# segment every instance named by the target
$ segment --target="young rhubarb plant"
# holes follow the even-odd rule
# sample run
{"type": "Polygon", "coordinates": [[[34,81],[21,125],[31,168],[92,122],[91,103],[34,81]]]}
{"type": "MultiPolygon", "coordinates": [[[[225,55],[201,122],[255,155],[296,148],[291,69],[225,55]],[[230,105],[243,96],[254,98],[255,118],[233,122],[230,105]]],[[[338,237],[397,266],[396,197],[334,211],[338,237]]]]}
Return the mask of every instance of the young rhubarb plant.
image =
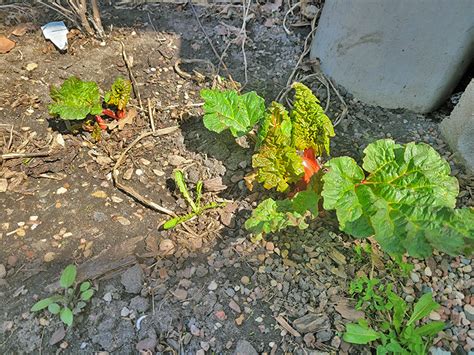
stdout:
{"type": "Polygon", "coordinates": [[[340,157],[332,159],[326,164],[328,171],[322,178],[324,182],[322,196],[324,200],[323,207],[327,210],[336,210],[340,230],[359,238],[374,236],[385,252],[395,255],[401,255],[406,252],[413,257],[428,257],[434,248],[452,255],[463,253],[469,254],[473,252],[474,232],[474,208],[454,209],[459,189],[457,179],[451,176],[449,164],[429,145],[411,143],[400,145],[389,139],[383,139],[367,145],[361,169],[351,157],[340,157]]]}
{"type": "Polygon", "coordinates": [[[223,204],[212,202],[203,206],[201,204],[203,181],[198,181],[196,185],[196,197],[195,202],[192,198],[185,182],[183,172],[180,170],[175,170],[174,175],[175,182],[179,190],[183,196],[190,206],[192,211],[190,213],[172,218],[166,222],[163,226],[164,229],[170,229],[181,223],[185,222],[191,219],[196,216],[199,216],[207,210],[223,206],[223,204]]]}
{"type": "Polygon", "coordinates": [[[116,114],[111,109],[104,109],[103,114],[115,119],[120,119],[124,117],[126,113],[125,109],[130,97],[132,87],[131,82],[120,77],[118,77],[112,85],[111,90],[106,93],[104,97],[105,103],[109,106],[115,106],[117,110],[116,114]]]}
{"type": "Polygon", "coordinates": [[[52,86],[50,90],[50,95],[53,101],[48,107],[50,114],[59,116],[62,119],[67,121],[72,120],[83,120],[89,115],[99,115],[102,111],[99,89],[96,83],[83,81],[76,77],[70,77],[58,88],[52,86]]]}
{"type": "Polygon", "coordinates": [[[92,133],[92,137],[97,141],[101,139],[101,130],[113,129],[114,125],[108,124],[106,117],[117,120],[128,117],[125,110],[131,93],[131,83],[121,78],[116,79],[112,86],[110,91],[105,94],[105,105],[110,106],[107,108],[102,108],[102,102],[100,98],[99,88],[95,82],[86,82],[74,77],[70,77],[62,84],[60,88],[51,87],[50,93],[53,103],[49,105],[49,111],[51,115],[58,116],[64,120],[69,130],[73,130],[69,120],[73,120],[82,121],[76,126],[92,133]]]}

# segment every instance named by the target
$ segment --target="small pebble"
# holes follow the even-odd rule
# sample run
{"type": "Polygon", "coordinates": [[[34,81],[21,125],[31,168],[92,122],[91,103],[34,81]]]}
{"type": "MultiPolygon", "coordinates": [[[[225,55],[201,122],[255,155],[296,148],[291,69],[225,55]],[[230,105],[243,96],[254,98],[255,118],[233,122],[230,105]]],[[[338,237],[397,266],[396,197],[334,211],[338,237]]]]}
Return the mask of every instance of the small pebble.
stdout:
{"type": "Polygon", "coordinates": [[[241,279],[241,283],[244,285],[248,285],[250,282],[250,280],[248,276],[243,276],[241,279]]]}
{"type": "Polygon", "coordinates": [[[58,189],[57,188],[56,194],[58,195],[63,194],[67,192],[67,189],[63,187],[62,187],[58,189]]]}
{"type": "Polygon", "coordinates": [[[413,282],[416,283],[420,282],[420,278],[419,274],[415,272],[411,272],[410,277],[413,282]]]}
{"type": "Polygon", "coordinates": [[[212,280],[208,287],[208,290],[213,291],[217,289],[218,287],[218,285],[216,281],[212,280]]]}
{"type": "Polygon", "coordinates": [[[434,311],[432,311],[429,316],[430,319],[436,321],[441,320],[441,316],[438,312],[434,311]]]}

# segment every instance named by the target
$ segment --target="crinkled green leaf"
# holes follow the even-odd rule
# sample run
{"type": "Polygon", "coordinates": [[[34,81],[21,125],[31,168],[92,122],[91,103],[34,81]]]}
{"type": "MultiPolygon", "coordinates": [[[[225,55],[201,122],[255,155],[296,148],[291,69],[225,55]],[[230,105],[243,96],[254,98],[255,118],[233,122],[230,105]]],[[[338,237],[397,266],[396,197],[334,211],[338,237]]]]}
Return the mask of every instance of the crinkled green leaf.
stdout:
{"type": "Polygon", "coordinates": [[[332,158],[326,165],[329,170],[323,178],[324,183],[322,195],[324,199],[324,209],[335,209],[342,230],[357,237],[367,237],[373,234],[386,252],[397,255],[407,252],[414,257],[425,257],[431,254],[433,247],[451,254],[472,251],[474,224],[473,209],[453,210],[459,189],[456,177],[451,177],[449,165],[430,145],[410,143],[401,146],[388,138],[371,143],[364,151],[363,168],[368,172],[367,176],[354,160],[348,157],[332,158]]]}
{"type": "Polygon", "coordinates": [[[330,138],[335,136],[334,128],[331,121],[319,104],[319,100],[315,97],[311,90],[303,84],[299,83],[294,83],[292,87],[295,89],[295,97],[291,114],[291,118],[293,125],[294,146],[299,150],[303,150],[312,148],[317,156],[321,156],[325,151],[328,155],[330,151],[330,138]]]}
{"type": "Polygon", "coordinates": [[[278,200],[276,201],[270,198],[263,201],[254,209],[250,218],[246,221],[245,225],[246,229],[257,235],[272,233],[276,232],[290,226],[294,226],[303,229],[308,227],[306,221],[307,217],[313,218],[317,216],[318,212],[317,208],[319,197],[316,192],[310,190],[297,193],[292,199],[278,200]]]}
{"type": "Polygon", "coordinates": [[[290,119],[286,111],[283,106],[277,103],[273,103],[257,134],[258,138],[259,150],[252,158],[252,165],[256,172],[256,179],[267,189],[275,188],[282,193],[287,190],[290,184],[299,181],[304,173],[303,160],[298,154],[295,148],[291,146],[292,136],[291,137],[292,128],[290,119]]]}
{"type": "Polygon", "coordinates": [[[104,97],[105,102],[109,105],[115,105],[118,110],[124,110],[130,98],[132,86],[131,82],[120,77],[118,77],[111,86],[111,90],[106,93],[104,97]]]}
{"type": "Polygon", "coordinates": [[[292,145],[292,124],[287,111],[284,106],[276,102],[272,102],[267,114],[261,122],[257,134],[257,142],[256,146],[257,150],[267,139],[273,144],[286,145],[292,145]]]}
{"type": "Polygon", "coordinates": [[[344,230],[347,222],[356,221],[362,216],[365,207],[372,201],[373,197],[368,190],[363,190],[359,197],[357,188],[359,183],[366,177],[363,171],[352,158],[346,157],[339,157],[330,160],[326,165],[330,169],[323,178],[324,184],[322,195],[324,197],[323,206],[326,210],[336,209],[337,215],[341,229],[344,230]]]}
{"type": "Polygon", "coordinates": [[[63,271],[60,278],[60,286],[64,288],[67,288],[73,285],[75,281],[77,272],[76,266],[72,264],[69,264],[63,271]]]}
{"type": "Polygon", "coordinates": [[[263,184],[264,188],[269,189],[275,188],[280,192],[284,192],[288,189],[289,185],[300,180],[304,173],[304,169],[302,159],[292,147],[278,147],[269,145],[265,145],[259,152],[252,157],[252,165],[256,170],[256,177],[257,181],[263,184]]]}
{"type": "Polygon", "coordinates": [[[204,107],[204,124],[207,129],[219,133],[228,128],[234,137],[239,137],[244,135],[251,131],[255,125],[261,120],[265,112],[265,104],[264,99],[259,96],[254,92],[249,92],[240,96],[235,90],[229,90],[223,91],[216,89],[212,90],[206,89],[202,89],[201,96],[205,102],[204,107]]]}
{"type": "Polygon", "coordinates": [[[346,331],[343,336],[343,340],[349,343],[358,344],[367,344],[380,338],[382,336],[378,332],[370,328],[365,324],[355,324],[351,323],[346,325],[346,331]]]}
{"type": "Polygon", "coordinates": [[[461,253],[470,257],[474,252],[474,208],[465,207],[467,208],[455,209],[443,208],[436,211],[436,216],[430,221],[424,222],[427,230],[425,234],[428,241],[435,249],[442,250],[451,255],[455,255],[461,253]]]}
{"type": "Polygon", "coordinates": [[[99,89],[95,82],[86,82],[81,80],[76,77],[70,77],[63,83],[59,89],[53,86],[50,90],[50,95],[53,101],[48,107],[50,115],[59,115],[62,120],[81,120],[86,118],[88,114],[97,115],[102,112],[99,89]]]}

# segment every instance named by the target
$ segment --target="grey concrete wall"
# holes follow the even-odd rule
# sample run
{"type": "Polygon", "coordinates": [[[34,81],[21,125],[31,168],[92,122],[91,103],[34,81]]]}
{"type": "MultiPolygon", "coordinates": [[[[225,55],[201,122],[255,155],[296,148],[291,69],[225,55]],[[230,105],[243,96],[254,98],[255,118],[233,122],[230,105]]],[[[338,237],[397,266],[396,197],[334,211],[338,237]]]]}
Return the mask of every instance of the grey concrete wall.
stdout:
{"type": "Polygon", "coordinates": [[[448,97],[474,56],[474,0],[326,0],[312,47],[311,57],[320,59],[322,71],[362,101],[388,108],[407,108],[417,112],[428,112],[434,109],[448,97]]]}
{"type": "Polygon", "coordinates": [[[451,148],[459,159],[462,161],[469,172],[474,173],[474,78],[470,83],[461,97],[460,100],[452,112],[449,118],[443,120],[440,126],[441,132],[451,148]]]}

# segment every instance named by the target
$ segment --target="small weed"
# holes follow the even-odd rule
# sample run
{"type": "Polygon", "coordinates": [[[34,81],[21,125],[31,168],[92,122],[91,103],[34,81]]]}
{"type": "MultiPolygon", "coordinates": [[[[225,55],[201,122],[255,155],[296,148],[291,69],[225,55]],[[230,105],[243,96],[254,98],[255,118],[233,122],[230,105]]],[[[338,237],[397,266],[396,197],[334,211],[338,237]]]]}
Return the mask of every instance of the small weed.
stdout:
{"type": "Polygon", "coordinates": [[[94,290],[91,286],[91,283],[87,281],[83,282],[79,285],[76,282],[77,271],[75,265],[68,265],[61,274],[60,281],[60,286],[63,290],[63,294],[57,294],[39,301],[32,306],[31,311],[35,312],[43,310],[47,308],[50,313],[54,315],[58,315],[63,323],[70,327],[72,327],[74,316],[80,313],[94,294],[94,290]]]}
{"type": "Polygon", "coordinates": [[[206,205],[202,206],[201,203],[202,192],[203,182],[199,180],[196,185],[196,196],[194,201],[192,198],[185,182],[183,172],[180,170],[175,170],[174,175],[175,182],[179,189],[181,193],[190,206],[193,211],[183,216],[178,216],[171,219],[166,222],[163,226],[164,229],[170,229],[181,223],[185,222],[209,209],[211,209],[223,206],[223,204],[212,202],[206,205]]]}
{"type": "Polygon", "coordinates": [[[357,323],[347,324],[343,339],[347,342],[357,344],[377,344],[376,350],[378,354],[426,354],[432,339],[446,325],[441,321],[436,321],[417,326],[417,322],[421,320],[440,306],[432,298],[431,292],[423,295],[413,307],[408,304],[393,291],[393,284],[389,283],[385,285],[378,279],[370,279],[363,277],[351,282],[349,293],[358,300],[356,308],[364,310],[367,320],[361,318],[357,323]]]}

